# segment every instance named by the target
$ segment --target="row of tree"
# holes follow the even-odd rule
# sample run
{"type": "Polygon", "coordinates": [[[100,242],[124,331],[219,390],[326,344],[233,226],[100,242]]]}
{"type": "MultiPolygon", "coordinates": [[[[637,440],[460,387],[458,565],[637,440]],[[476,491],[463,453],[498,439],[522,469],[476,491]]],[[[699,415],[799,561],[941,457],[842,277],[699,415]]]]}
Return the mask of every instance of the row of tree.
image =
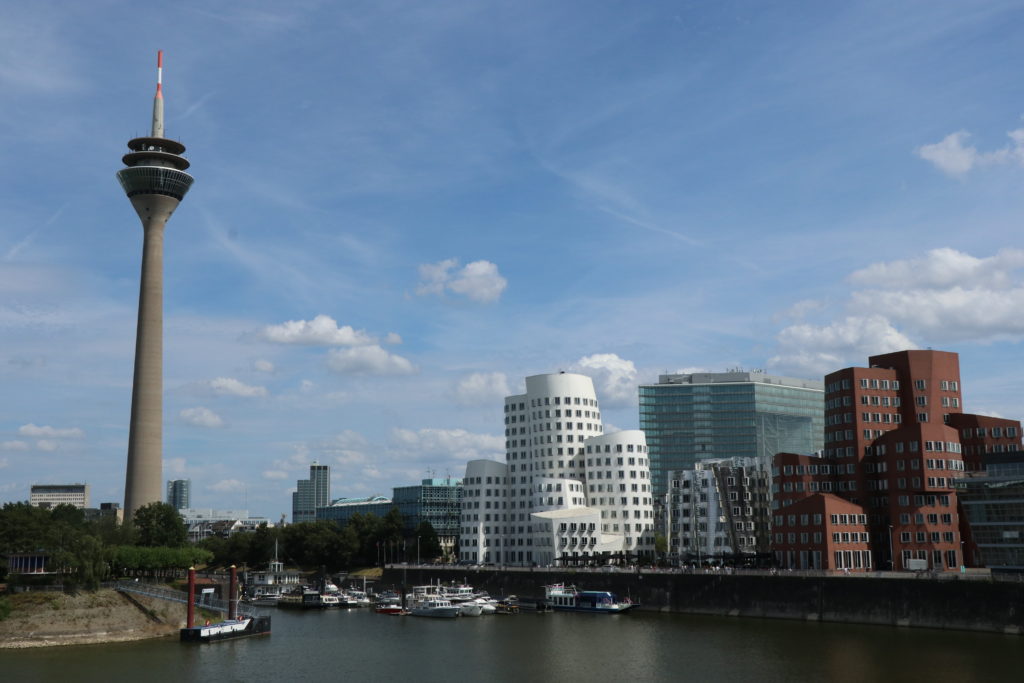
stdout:
{"type": "MultiPolygon", "coordinates": [[[[0,555],[20,552],[47,553],[49,567],[59,569],[65,578],[89,588],[110,577],[138,571],[153,572],[199,565],[264,567],[277,554],[286,564],[306,569],[325,567],[333,571],[393,562],[433,561],[443,553],[436,532],[428,522],[424,522],[410,534],[397,507],[384,516],[356,515],[343,527],[331,522],[300,523],[278,528],[261,527],[251,533],[236,533],[227,538],[213,537],[191,546],[183,520],[173,507],[164,503],[153,503],[137,510],[130,523],[120,524],[112,517],[86,519],[83,511],[67,504],[45,509],[22,503],[6,503],[0,511],[0,555]]],[[[6,572],[0,565],[0,578],[6,572]]]]}
{"type": "Polygon", "coordinates": [[[387,562],[416,561],[432,561],[441,556],[442,550],[436,531],[426,520],[411,534],[406,530],[400,512],[394,507],[386,516],[356,514],[344,527],[325,521],[299,523],[277,528],[261,527],[252,533],[237,533],[227,538],[213,537],[200,542],[202,547],[212,552],[214,564],[224,566],[232,564],[254,568],[263,567],[277,554],[288,565],[309,569],[325,566],[331,571],[377,565],[387,562]]]}
{"type": "MultiPolygon", "coordinates": [[[[181,518],[171,506],[163,503],[154,503],[139,509],[130,523],[121,524],[111,515],[87,520],[83,510],[70,505],[59,505],[51,509],[32,506],[26,502],[6,503],[0,510],[0,554],[21,553],[39,553],[45,555],[47,569],[58,572],[63,583],[75,583],[85,588],[93,588],[110,577],[133,571],[153,571],[182,568],[210,561],[212,554],[207,550],[190,546],[187,542],[187,531],[181,518]]],[[[0,566],[0,579],[6,572],[6,566],[0,566]]]]}

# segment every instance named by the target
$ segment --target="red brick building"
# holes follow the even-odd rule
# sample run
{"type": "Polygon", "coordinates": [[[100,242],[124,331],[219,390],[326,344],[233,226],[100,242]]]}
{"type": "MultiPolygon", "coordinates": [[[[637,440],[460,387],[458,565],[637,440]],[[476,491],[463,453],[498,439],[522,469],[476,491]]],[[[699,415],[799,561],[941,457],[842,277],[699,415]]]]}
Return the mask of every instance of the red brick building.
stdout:
{"type": "MultiPolygon", "coordinates": [[[[874,568],[951,570],[963,564],[960,523],[953,481],[962,476],[968,464],[981,463],[972,455],[965,457],[962,440],[979,454],[995,448],[1020,449],[1020,422],[963,413],[958,355],[950,352],[910,350],[870,357],[868,368],[846,368],[826,375],[825,447],[822,458],[777,454],[772,472],[776,511],[787,523],[783,538],[790,539],[788,506],[803,504],[801,498],[829,492],[860,509],[866,520],[874,568]]],[[[786,562],[804,551],[823,552],[822,547],[786,544],[774,549],[777,557],[786,562]]],[[[773,530],[773,540],[778,541],[778,532],[773,530]]]]}
{"type": "Polygon", "coordinates": [[[867,518],[862,507],[832,494],[817,493],[775,511],[773,518],[773,550],[779,565],[786,568],[833,570],[857,572],[872,571],[872,552],[867,518]]]}

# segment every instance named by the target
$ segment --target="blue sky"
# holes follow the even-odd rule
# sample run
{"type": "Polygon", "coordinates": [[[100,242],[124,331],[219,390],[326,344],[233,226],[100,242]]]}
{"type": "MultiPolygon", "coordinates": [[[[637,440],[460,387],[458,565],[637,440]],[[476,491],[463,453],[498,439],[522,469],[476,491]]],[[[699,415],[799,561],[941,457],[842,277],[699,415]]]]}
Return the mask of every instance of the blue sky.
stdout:
{"type": "Polygon", "coordinates": [[[896,349],[929,347],[960,352],[966,409],[1016,418],[1022,417],[1020,341],[1024,333],[1024,245],[1021,237],[1024,125],[1020,2],[354,2],[99,2],[7,4],[0,37],[0,501],[26,499],[31,482],[89,481],[94,502],[122,499],[141,244],[138,220],[114,179],[127,139],[147,132],[158,48],[165,51],[166,134],[186,144],[196,182],[167,228],[165,260],[165,478],[191,477],[197,507],[242,507],[273,518],[290,511],[289,491],[314,458],[333,467],[333,496],[379,494],[434,474],[460,476],[467,459],[503,456],[501,396],[522,390],[523,376],[565,369],[594,376],[606,421],[616,428],[636,428],[636,386],[667,370],[749,368],[809,378],[896,349]]]}

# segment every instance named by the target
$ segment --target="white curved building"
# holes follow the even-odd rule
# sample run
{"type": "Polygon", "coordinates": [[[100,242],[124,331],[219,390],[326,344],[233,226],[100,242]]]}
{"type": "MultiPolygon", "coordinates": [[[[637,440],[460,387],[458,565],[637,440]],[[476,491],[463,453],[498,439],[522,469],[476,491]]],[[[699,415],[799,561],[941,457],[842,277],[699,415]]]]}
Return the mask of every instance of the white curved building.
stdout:
{"type": "MultiPolygon", "coordinates": [[[[600,410],[591,378],[569,372],[526,377],[526,394],[505,397],[506,464],[480,460],[468,463],[464,485],[460,560],[472,562],[517,565],[573,564],[595,562],[654,549],[651,528],[653,523],[647,450],[642,433],[636,430],[604,436],[600,410]],[[612,471],[622,471],[626,495],[616,489],[596,498],[589,491],[591,478],[586,463],[587,444],[602,451],[607,446],[614,462],[620,447],[625,464],[612,471]],[[488,481],[506,480],[506,489],[500,494],[488,481]]],[[[606,469],[602,463],[600,470],[602,491],[613,483],[603,481],[606,469]]]]}
{"type": "Polygon", "coordinates": [[[463,481],[463,495],[461,507],[460,559],[469,559],[480,563],[489,562],[498,557],[502,547],[508,518],[507,502],[508,496],[507,466],[502,463],[489,460],[475,460],[468,463],[463,481]]]}
{"type": "Polygon", "coordinates": [[[653,552],[654,522],[653,497],[647,446],[644,432],[640,430],[626,430],[586,440],[585,469],[587,476],[587,494],[589,505],[601,511],[602,532],[612,534],[621,534],[623,538],[623,550],[630,554],[653,552]]]}

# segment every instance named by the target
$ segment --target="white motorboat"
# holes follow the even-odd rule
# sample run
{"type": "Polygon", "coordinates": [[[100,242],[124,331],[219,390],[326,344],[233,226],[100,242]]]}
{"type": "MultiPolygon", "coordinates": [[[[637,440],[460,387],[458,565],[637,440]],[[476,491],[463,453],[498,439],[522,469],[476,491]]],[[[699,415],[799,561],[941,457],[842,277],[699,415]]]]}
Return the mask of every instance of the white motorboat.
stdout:
{"type": "Polygon", "coordinates": [[[410,609],[410,613],[414,616],[445,618],[454,618],[459,616],[460,612],[460,607],[452,604],[449,600],[441,598],[428,598],[414,604],[410,609]]]}
{"type": "Polygon", "coordinates": [[[471,617],[476,617],[481,616],[484,606],[474,601],[466,601],[458,604],[460,611],[460,616],[471,617]]]}

